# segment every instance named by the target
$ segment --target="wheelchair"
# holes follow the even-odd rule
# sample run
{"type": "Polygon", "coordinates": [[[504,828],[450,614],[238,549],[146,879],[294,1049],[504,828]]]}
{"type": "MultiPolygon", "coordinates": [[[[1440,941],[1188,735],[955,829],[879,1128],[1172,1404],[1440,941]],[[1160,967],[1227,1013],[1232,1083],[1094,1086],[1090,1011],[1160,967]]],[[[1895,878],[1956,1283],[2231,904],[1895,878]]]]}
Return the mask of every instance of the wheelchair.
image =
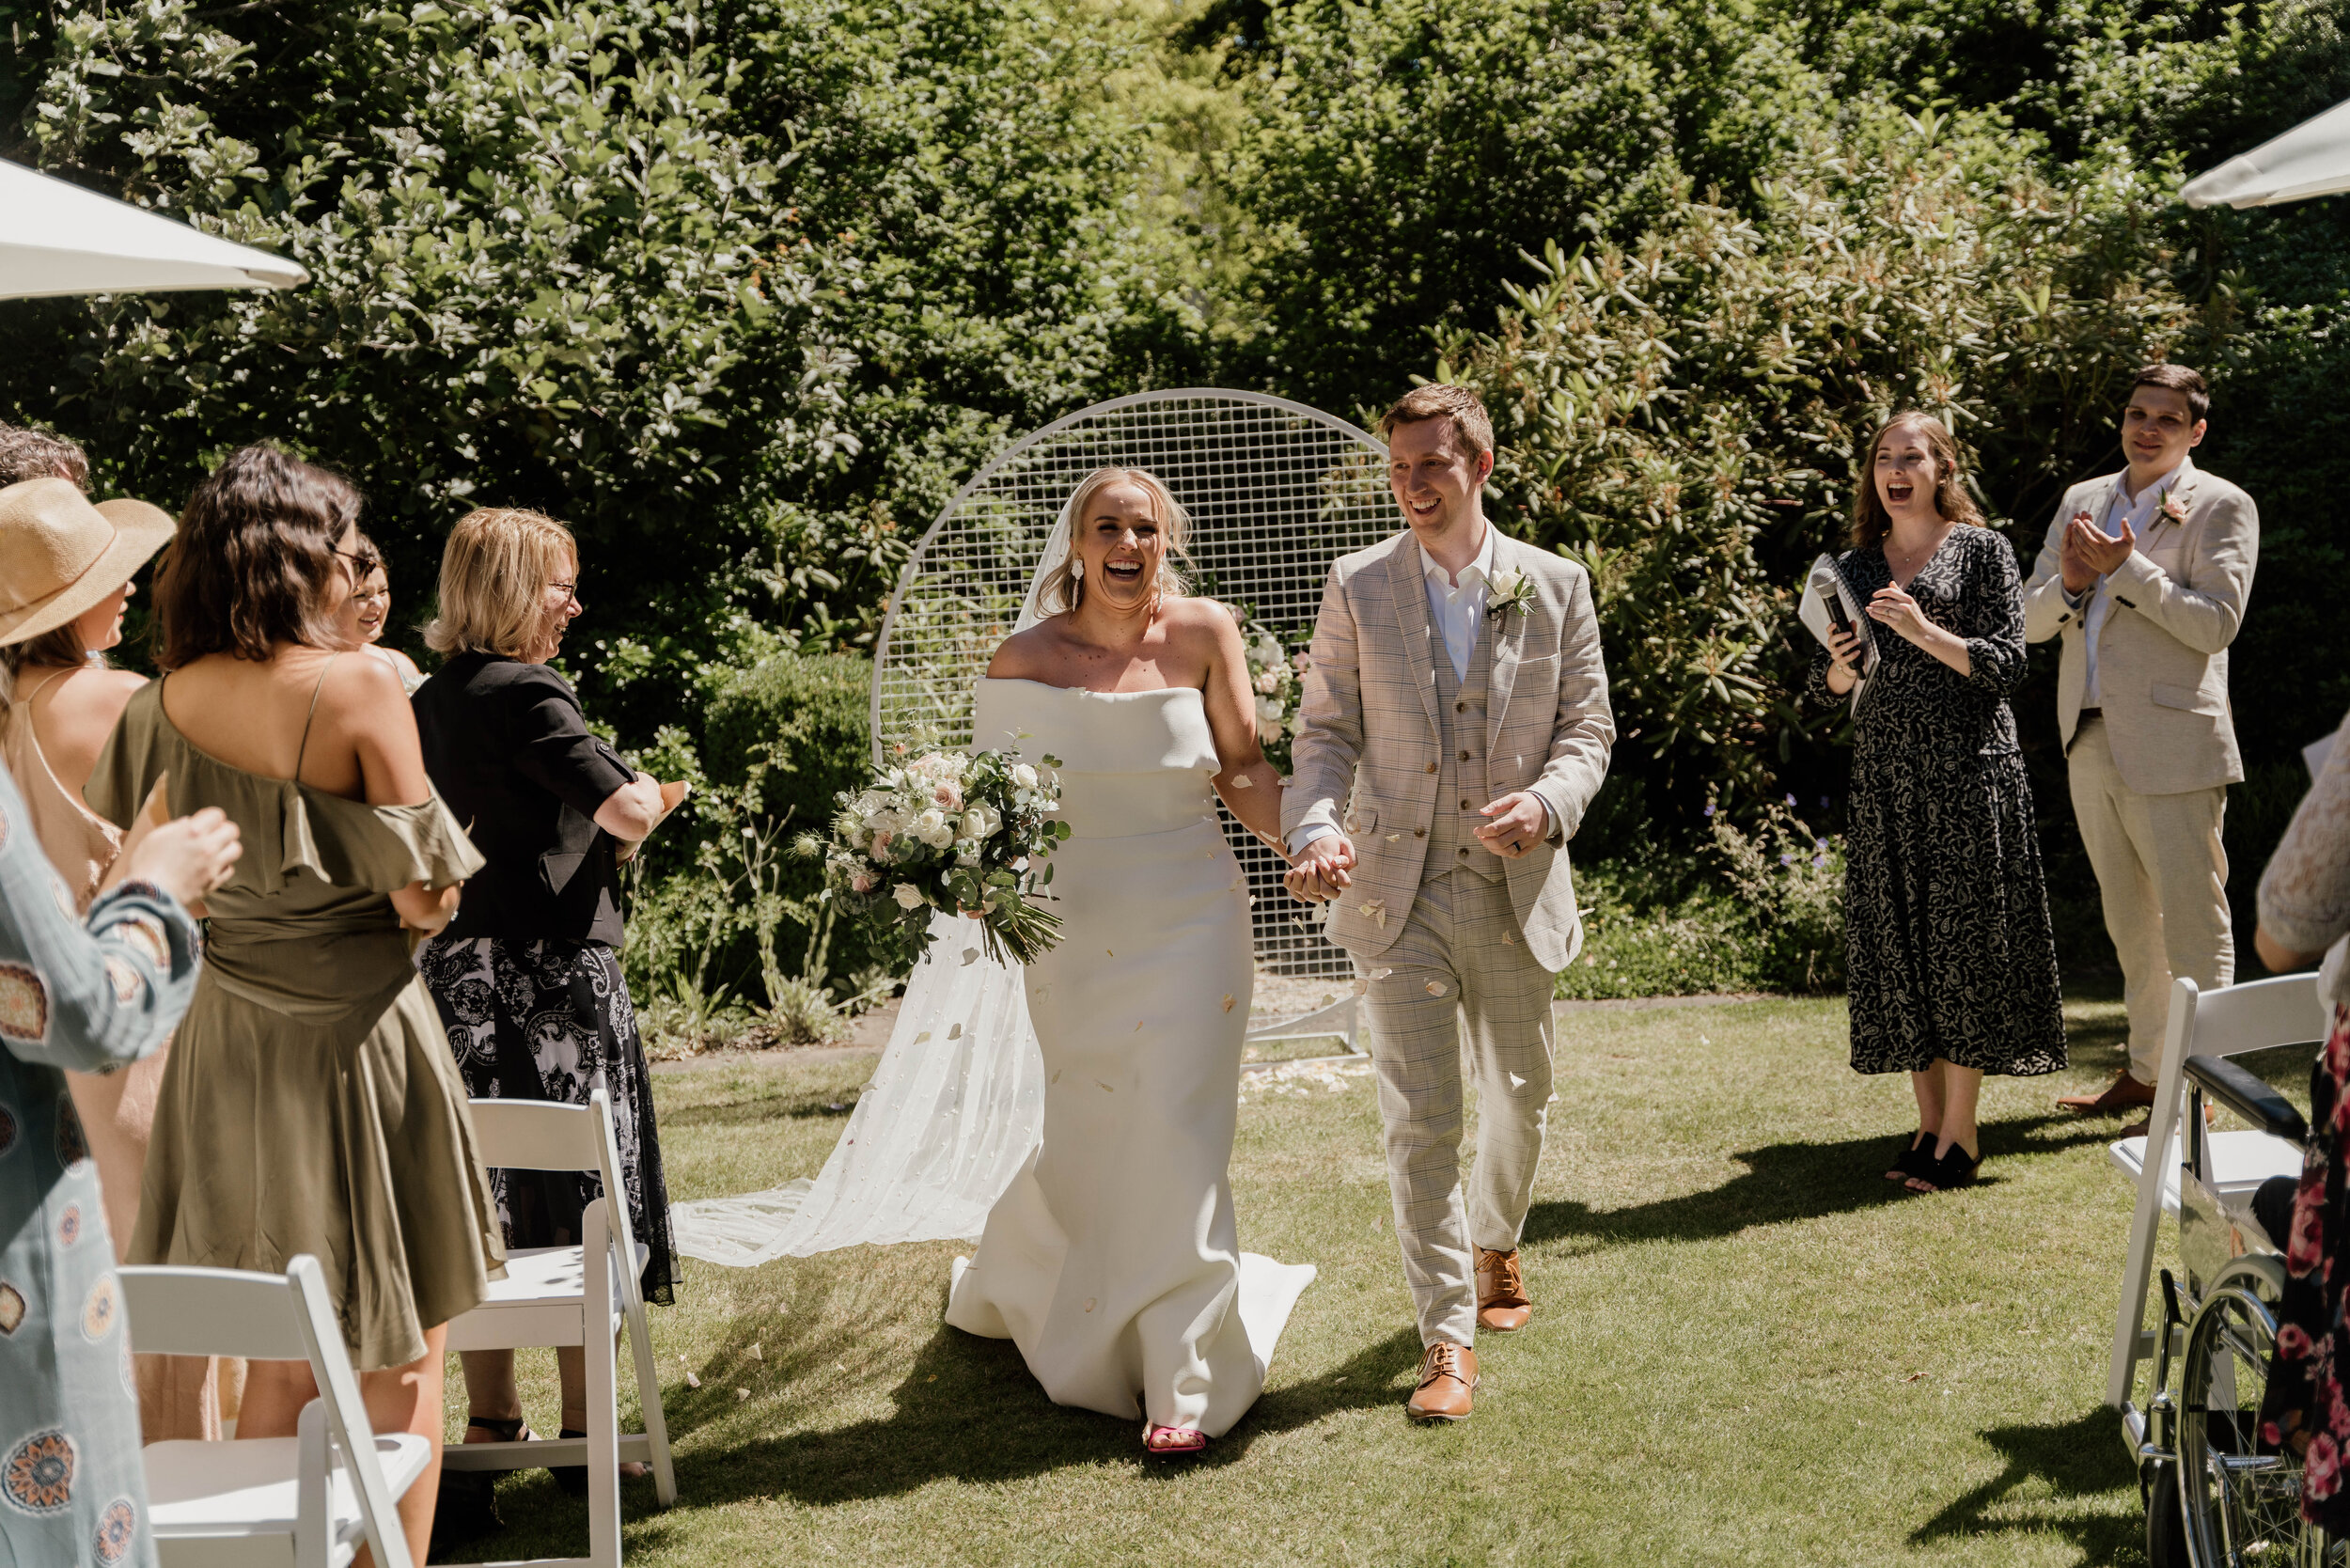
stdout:
{"type": "Polygon", "coordinates": [[[2334,1542],[2301,1518],[2302,1466],[2297,1456],[2262,1442],[2261,1419],[2285,1275],[2283,1257],[2307,1129],[2302,1111],[2236,1058],[2265,1051],[2288,1058],[2279,1077],[2311,1065],[2325,1019],[2312,976],[2295,976],[2200,994],[2190,980],[2176,981],[2166,1053],[2147,1137],[2112,1145],[2114,1163],[2138,1179],[2139,1193],[2113,1351],[2107,1403],[2119,1409],[2146,1504],[2148,1558],[2154,1568],[2350,1568],[2350,1542],[2334,1542]],[[2172,1208],[2178,1216],[2179,1271],[2160,1269],[2157,1327],[2141,1327],[2159,1217],[2172,1208]],[[2145,1408],[2133,1403],[2138,1362],[2152,1358],[2153,1375],[2145,1408]],[[2205,1106],[2225,1107],[2246,1126],[2214,1132],[2205,1106]],[[2175,1165],[2168,1157],[2174,1133],[2182,1142],[2175,1165]]]}

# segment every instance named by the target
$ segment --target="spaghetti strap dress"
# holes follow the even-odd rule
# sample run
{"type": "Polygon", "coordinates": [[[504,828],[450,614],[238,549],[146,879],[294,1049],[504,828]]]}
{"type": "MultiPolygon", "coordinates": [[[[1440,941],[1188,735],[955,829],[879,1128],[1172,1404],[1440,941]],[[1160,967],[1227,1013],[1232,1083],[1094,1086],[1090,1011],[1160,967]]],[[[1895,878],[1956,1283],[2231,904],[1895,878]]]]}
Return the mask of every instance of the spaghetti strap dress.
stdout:
{"type": "Polygon", "coordinates": [[[398,1368],[426,1355],[425,1331],[476,1307],[503,1268],[503,1248],[464,1095],[437,1011],[415,971],[389,894],[415,882],[446,888],[484,863],[437,793],[418,806],[373,807],[299,783],[236,769],[197,748],[173,726],[163,705],[168,676],[136,692],[100,759],[85,795],[100,815],[127,827],[160,776],[174,816],[217,806],[241,828],[244,851],[228,883],[208,898],[205,962],[164,1076],[130,1261],[278,1272],[304,1252],[319,1259],[357,1368],[398,1368]]]}

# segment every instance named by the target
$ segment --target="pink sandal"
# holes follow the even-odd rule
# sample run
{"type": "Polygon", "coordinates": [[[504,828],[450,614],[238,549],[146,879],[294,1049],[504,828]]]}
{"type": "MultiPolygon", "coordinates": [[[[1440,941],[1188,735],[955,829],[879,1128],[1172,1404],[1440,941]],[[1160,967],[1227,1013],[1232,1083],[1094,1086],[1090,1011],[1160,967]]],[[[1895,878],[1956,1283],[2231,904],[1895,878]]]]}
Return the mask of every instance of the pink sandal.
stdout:
{"type": "Polygon", "coordinates": [[[1193,1429],[1179,1428],[1152,1423],[1147,1427],[1143,1439],[1146,1453],[1161,1456],[1193,1456],[1203,1452],[1209,1444],[1206,1435],[1193,1429]]]}

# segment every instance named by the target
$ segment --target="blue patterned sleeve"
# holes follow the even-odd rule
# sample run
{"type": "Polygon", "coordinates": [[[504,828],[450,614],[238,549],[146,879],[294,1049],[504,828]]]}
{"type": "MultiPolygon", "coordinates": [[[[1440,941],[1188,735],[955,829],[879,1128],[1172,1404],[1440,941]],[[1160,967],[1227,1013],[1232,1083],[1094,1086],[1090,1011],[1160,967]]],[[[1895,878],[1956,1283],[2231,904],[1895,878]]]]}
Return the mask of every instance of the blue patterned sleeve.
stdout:
{"type": "Polygon", "coordinates": [[[98,899],[86,918],[75,915],[70,895],[47,860],[13,780],[0,768],[0,1044],[23,1062],[101,1073],[138,1059],[161,1045],[183,1014],[192,996],[201,947],[196,927],[181,904],[150,883],[127,883],[98,899]]]}

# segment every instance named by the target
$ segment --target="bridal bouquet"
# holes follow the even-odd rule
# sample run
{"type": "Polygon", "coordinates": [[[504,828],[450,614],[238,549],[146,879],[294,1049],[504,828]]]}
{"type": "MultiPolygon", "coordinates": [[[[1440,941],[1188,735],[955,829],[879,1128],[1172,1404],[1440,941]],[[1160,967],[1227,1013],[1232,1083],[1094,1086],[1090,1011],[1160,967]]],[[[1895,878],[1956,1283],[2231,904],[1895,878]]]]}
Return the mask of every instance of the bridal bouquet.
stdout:
{"type": "Polygon", "coordinates": [[[840,793],[829,843],[822,846],[829,886],[877,928],[896,931],[920,956],[929,947],[931,911],[945,910],[978,917],[992,958],[1026,965],[1058,944],[1060,920],[1040,905],[1053,869],[1043,860],[1071,829],[1052,816],[1060,802],[1055,758],[1034,765],[1012,754],[992,749],[971,753],[931,751],[901,767],[883,768],[863,791],[840,793]]]}
{"type": "Polygon", "coordinates": [[[1243,607],[1232,610],[1240,624],[1251,687],[1255,698],[1260,744],[1265,757],[1284,777],[1292,772],[1292,742],[1303,675],[1310,664],[1304,649],[1285,647],[1283,640],[1243,607]]]}

